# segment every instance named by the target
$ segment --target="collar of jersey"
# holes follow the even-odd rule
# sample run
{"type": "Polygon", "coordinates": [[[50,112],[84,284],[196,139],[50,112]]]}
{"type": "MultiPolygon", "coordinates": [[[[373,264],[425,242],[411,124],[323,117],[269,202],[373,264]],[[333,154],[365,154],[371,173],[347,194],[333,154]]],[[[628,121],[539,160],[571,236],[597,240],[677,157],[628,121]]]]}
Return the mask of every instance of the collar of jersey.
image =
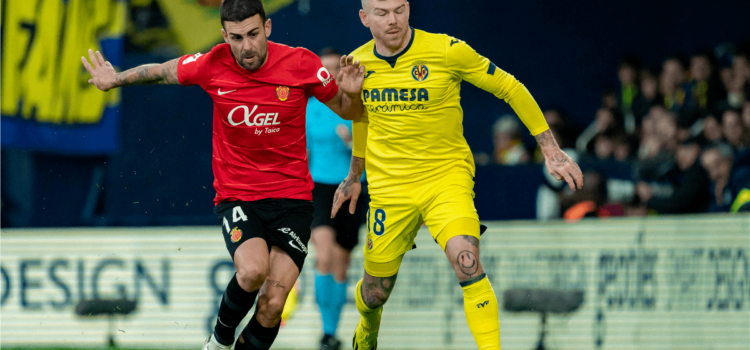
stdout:
{"type": "Polygon", "coordinates": [[[376,49],[375,45],[373,45],[373,52],[376,57],[385,61],[393,68],[396,63],[398,58],[405,54],[411,47],[415,37],[416,33],[415,29],[411,26],[412,34],[409,42],[405,49],[399,53],[395,55],[391,56],[384,56],[379,54],[376,49]]]}

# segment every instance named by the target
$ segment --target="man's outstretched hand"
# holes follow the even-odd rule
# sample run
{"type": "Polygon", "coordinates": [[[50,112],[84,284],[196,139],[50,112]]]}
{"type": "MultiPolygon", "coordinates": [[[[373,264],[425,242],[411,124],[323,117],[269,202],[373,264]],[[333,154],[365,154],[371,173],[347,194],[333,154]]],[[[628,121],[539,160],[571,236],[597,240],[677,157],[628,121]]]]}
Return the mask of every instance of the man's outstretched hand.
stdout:
{"type": "Polygon", "coordinates": [[[92,78],[88,80],[88,83],[96,86],[100,91],[107,91],[115,87],[117,73],[111,63],[107,61],[105,61],[102,55],[99,51],[94,52],[93,50],[89,49],[89,57],[91,60],[91,65],[83,55],[81,58],[83,64],[87,71],[91,74],[92,78]]]}
{"type": "Polygon", "coordinates": [[[358,179],[352,179],[347,177],[340,185],[336,191],[334,197],[334,202],[332,207],[331,218],[334,218],[345,201],[350,200],[349,210],[350,214],[354,214],[357,206],[357,202],[361,191],[361,184],[358,179]]]}
{"type": "Polygon", "coordinates": [[[565,180],[569,186],[571,190],[582,189],[583,187],[583,175],[581,170],[577,164],[566,154],[561,150],[551,151],[549,155],[545,154],[545,160],[546,166],[550,174],[557,180],[565,180]]]}
{"type": "Polygon", "coordinates": [[[360,65],[360,61],[354,61],[354,56],[345,56],[345,55],[340,58],[340,71],[336,80],[339,87],[343,92],[349,95],[355,95],[357,96],[361,93],[363,86],[365,70],[365,65],[360,65]]]}
{"type": "Polygon", "coordinates": [[[546,167],[551,175],[558,180],[565,180],[572,191],[583,188],[583,175],[579,166],[564,152],[559,147],[551,131],[547,130],[536,136],[537,141],[541,148],[544,155],[546,167]]]}

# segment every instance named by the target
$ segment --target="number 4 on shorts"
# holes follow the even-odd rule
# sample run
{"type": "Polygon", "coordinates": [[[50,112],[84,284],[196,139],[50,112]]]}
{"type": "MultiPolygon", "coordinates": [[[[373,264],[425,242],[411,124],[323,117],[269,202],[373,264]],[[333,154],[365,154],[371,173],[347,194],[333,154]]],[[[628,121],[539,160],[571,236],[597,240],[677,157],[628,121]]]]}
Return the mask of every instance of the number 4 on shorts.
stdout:
{"type": "Polygon", "coordinates": [[[240,206],[237,206],[233,208],[233,222],[238,222],[239,220],[246,221],[247,221],[247,217],[240,206]]]}
{"type": "MultiPolygon", "coordinates": [[[[247,221],[247,217],[242,210],[240,206],[237,206],[233,208],[233,222],[238,222],[239,220],[246,221],[247,221]]],[[[230,228],[228,220],[224,216],[223,220],[223,224],[225,227],[227,232],[230,232],[230,228]]]]}

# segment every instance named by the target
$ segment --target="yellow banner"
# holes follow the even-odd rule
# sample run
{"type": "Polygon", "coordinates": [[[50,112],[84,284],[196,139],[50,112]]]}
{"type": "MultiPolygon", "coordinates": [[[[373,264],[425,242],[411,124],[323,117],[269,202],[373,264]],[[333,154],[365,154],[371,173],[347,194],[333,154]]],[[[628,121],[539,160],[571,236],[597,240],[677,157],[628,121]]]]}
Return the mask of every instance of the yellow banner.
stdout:
{"type": "MultiPolygon", "coordinates": [[[[127,2],[114,0],[39,0],[35,1],[19,0],[4,0],[5,20],[3,24],[2,53],[2,115],[8,117],[20,116],[24,119],[34,120],[38,122],[55,124],[98,123],[106,106],[118,104],[120,96],[117,90],[103,93],[87,83],[89,76],[83,67],[80,58],[89,48],[102,51],[101,41],[122,39],[127,2]]],[[[116,53],[122,55],[121,49],[116,53]]]]}
{"type": "MultiPolygon", "coordinates": [[[[222,42],[223,38],[221,32],[220,13],[218,7],[208,7],[199,5],[197,0],[158,0],[160,7],[176,35],[184,54],[203,51],[218,43],[222,42]]],[[[264,6],[267,16],[294,2],[294,0],[263,0],[264,6]]]]}

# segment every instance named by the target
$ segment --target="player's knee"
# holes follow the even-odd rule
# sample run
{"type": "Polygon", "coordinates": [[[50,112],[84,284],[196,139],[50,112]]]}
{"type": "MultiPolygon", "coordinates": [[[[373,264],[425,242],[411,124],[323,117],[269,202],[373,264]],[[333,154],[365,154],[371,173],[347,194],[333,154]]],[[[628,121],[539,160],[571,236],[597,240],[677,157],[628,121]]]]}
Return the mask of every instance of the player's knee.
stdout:
{"type": "Polygon", "coordinates": [[[347,276],[347,272],[350,265],[350,254],[347,252],[341,254],[333,264],[333,268],[332,268],[334,276],[337,281],[346,281],[347,276]]]}
{"type": "Polygon", "coordinates": [[[455,272],[459,282],[463,282],[476,276],[484,273],[482,265],[478,257],[478,252],[475,253],[467,250],[457,253],[452,263],[455,272]]]}
{"type": "Polygon", "coordinates": [[[259,298],[258,304],[259,310],[258,312],[263,314],[266,319],[273,320],[280,319],[284,308],[285,302],[285,297],[281,295],[277,296],[269,297],[265,295],[261,298],[259,298]]]}
{"type": "Polygon", "coordinates": [[[377,293],[373,293],[372,298],[370,298],[368,303],[371,308],[375,308],[383,306],[387,301],[389,299],[390,293],[388,292],[375,292],[377,293]]]}
{"type": "Polygon", "coordinates": [[[321,254],[316,256],[316,268],[320,273],[325,274],[331,273],[332,267],[333,266],[332,261],[330,254],[321,254]]]}
{"type": "Polygon", "coordinates": [[[391,291],[383,288],[379,288],[365,288],[364,293],[364,300],[367,307],[372,309],[381,307],[386,303],[389,298],[391,291]]]}
{"type": "Polygon", "coordinates": [[[238,282],[245,290],[257,290],[265,282],[267,275],[267,269],[263,267],[259,266],[238,266],[236,274],[238,282]]]}

